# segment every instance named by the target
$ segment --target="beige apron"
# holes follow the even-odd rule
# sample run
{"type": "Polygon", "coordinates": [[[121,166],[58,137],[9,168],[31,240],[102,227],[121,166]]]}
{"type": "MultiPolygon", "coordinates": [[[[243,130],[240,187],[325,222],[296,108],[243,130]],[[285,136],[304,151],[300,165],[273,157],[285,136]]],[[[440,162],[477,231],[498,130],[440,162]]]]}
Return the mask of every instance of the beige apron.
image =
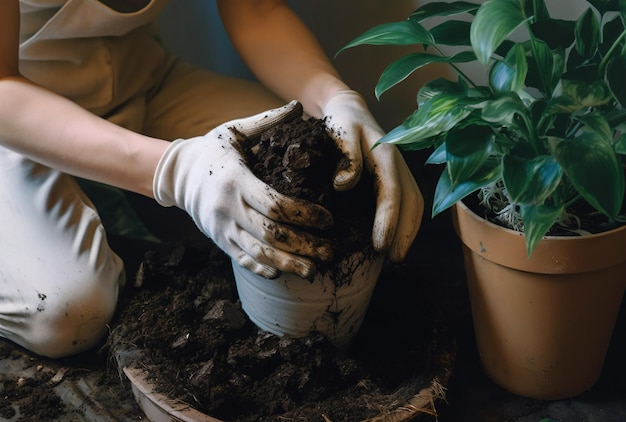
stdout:
{"type": "Polygon", "coordinates": [[[20,71],[24,76],[98,114],[103,115],[139,92],[148,89],[167,69],[166,55],[156,36],[153,23],[166,4],[168,0],[152,0],[142,9],[133,13],[118,12],[97,0],[21,0],[20,62],[20,71]]]}

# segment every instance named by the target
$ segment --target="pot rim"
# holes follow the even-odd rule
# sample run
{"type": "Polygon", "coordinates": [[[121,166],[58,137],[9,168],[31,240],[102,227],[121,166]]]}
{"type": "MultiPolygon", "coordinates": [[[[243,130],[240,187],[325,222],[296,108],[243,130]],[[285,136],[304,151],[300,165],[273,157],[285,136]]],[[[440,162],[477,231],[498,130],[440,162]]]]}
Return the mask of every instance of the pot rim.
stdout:
{"type": "Polygon", "coordinates": [[[562,274],[590,272],[613,266],[626,261],[626,256],[623,252],[626,241],[626,225],[605,232],[579,236],[545,236],[529,258],[527,254],[524,233],[497,225],[477,215],[460,200],[454,206],[453,219],[454,229],[464,245],[484,258],[504,266],[524,271],[551,274],[562,274]],[[622,247],[610,247],[604,246],[613,239],[613,243],[622,247]]]}

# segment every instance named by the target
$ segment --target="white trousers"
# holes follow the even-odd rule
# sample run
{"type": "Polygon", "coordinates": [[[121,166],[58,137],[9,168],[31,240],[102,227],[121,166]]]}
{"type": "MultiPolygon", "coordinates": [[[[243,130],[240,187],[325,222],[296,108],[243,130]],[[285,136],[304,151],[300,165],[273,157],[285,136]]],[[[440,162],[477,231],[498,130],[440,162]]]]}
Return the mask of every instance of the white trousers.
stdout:
{"type": "Polygon", "coordinates": [[[105,232],[96,211],[71,177],[35,163],[3,147],[0,151],[0,310],[0,334],[39,354],[55,357],[85,350],[101,338],[114,311],[119,288],[124,278],[122,261],[108,246],[105,232]]]}
{"type": "MultiPolygon", "coordinates": [[[[33,162],[0,146],[0,335],[38,354],[50,357],[66,356],[87,350],[99,342],[106,333],[106,327],[114,314],[119,291],[125,279],[123,261],[111,249],[99,217],[93,206],[72,177],[33,162]]],[[[111,110],[100,114],[111,121],[135,131],[170,140],[204,134],[216,125],[235,118],[251,115],[285,103],[255,83],[225,77],[175,61],[166,55],[159,73],[147,68],[143,75],[161,75],[150,84],[137,83],[126,73],[115,85],[120,93],[113,97],[111,110]],[[139,92],[131,91],[137,86],[145,87],[139,92]],[[120,94],[125,98],[120,106],[120,94]]]]}

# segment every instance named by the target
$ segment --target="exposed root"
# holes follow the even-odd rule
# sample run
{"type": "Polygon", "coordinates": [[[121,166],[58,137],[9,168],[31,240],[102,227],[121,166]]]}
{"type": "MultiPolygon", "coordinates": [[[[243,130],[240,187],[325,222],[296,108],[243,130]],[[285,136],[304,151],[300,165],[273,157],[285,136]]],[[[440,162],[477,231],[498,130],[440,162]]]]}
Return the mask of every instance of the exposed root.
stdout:
{"type": "Polygon", "coordinates": [[[501,182],[497,182],[488,186],[481,188],[479,195],[480,202],[483,207],[494,214],[498,221],[500,221],[504,226],[523,233],[523,222],[515,204],[512,204],[509,198],[505,187],[501,182]]]}

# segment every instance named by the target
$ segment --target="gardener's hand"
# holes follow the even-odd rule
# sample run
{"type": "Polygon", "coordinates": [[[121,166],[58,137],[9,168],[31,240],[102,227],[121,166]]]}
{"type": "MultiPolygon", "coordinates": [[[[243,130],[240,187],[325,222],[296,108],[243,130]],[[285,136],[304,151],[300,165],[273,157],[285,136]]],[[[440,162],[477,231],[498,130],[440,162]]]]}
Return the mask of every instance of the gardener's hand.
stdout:
{"type": "Polygon", "coordinates": [[[314,204],[284,196],[257,178],[250,170],[242,153],[242,142],[251,142],[263,132],[273,126],[302,115],[302,106],[294,101],[285,106],[250,117],[225,123],[203,136],[185,140],[180,139],[173,142],[161,158],[154,176],[153,191],[158,203],[165,206],[177,206],[188,212],[203,233],[208,236],[240,265],[266,278],[275,278],[283,271],[295,273],[305,278],[311,278],[317,270],[313,260],[328,260],[332,253],[331,245],[295,228],[301,226],[326,229],[332,225],[332,216],[326,209],[314,204]]]}
{"type": "Polygon", "coordinates": [[[346,190],[355,186],[361,174],[364,162],[374,177],[377,195],[377,208],[372,235],[373,245],[377,251],[389,251],[389,258],[393,261],[398,262],[404,259],[420,227],[424,205],[423,197],[412,175],[400,153],[395,146],[383,143],[372,150],[372,146],[385,134],[369,111],[362,97],[354,91],[346,90],[338,93],[325,104],[324,111],[331,134],[350,161],[350,167],[337,171],[333,184],[337,190],[346,190]]]}

